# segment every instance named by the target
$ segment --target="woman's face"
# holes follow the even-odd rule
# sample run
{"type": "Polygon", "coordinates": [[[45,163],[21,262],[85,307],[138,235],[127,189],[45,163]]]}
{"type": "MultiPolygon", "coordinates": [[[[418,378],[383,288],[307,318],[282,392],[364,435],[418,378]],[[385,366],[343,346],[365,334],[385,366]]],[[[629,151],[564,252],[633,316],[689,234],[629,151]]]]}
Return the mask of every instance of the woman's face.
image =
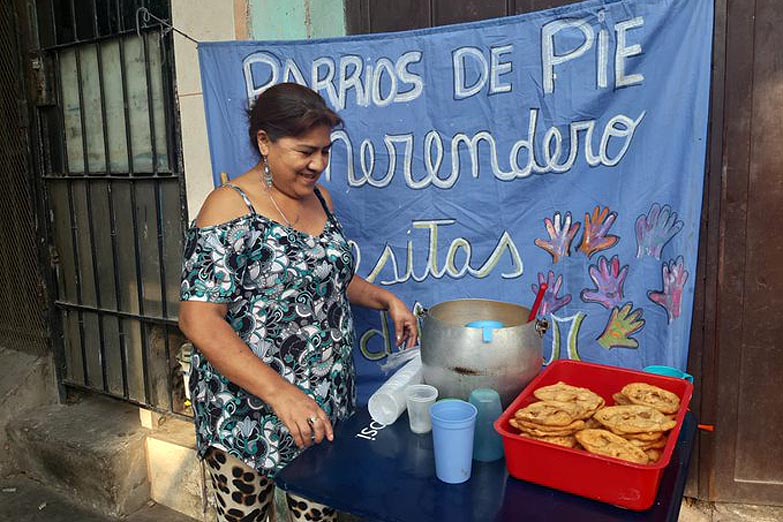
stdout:
{"type": "Polygon", "coordinates": [[[274,187],[291,197],[300,198],[308,196],[312,193],[317,182],[328,163],[331,144],[331,128],[325,125],[319,125],[311,129],[302,135],[295,137],[283,137],[274,142],[270,140],[264,131],[260,131],[258,137],[259,150],[267,158],[273,177],[274,187]]]}

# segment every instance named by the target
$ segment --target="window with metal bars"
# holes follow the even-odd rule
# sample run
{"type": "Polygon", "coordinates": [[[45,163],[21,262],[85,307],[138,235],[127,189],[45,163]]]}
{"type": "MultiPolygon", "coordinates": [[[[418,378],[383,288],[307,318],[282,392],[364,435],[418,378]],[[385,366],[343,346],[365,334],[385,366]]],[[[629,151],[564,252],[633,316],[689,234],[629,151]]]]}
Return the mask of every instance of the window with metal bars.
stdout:
{"type": "Polygon", "coordinates": [[[184,392],[176,354],[185,339],[177,328],[178,290],[185,206],[179,157],[179,126],[174,99],[174,69],[171,37],[155,28],[137,28],[136,10],[144,6],[161,19],[169,18],[169,2],[130,0],[39,0],[36,4],[39,44],[54,81],[54,104],[41,104],[39,112],[44,139],[45,188],[56,253],[57,307],[62,317],[65,385],[93,390],[164,411],[184,412],[184,392]]]}

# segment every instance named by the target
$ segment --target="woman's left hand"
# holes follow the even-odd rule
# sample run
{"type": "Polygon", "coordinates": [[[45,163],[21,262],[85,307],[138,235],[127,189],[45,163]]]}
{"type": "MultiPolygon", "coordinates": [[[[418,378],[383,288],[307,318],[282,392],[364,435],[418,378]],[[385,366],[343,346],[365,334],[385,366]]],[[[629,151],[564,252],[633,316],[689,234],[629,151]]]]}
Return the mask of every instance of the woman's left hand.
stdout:
{"type": "Polygon", "coordinates": [[[417,319],[404,302],[389,291],[376,286],[368,282],[356,274],[348,287],[348,296],[351,303],[377,310],[386,310],[395,325],[396,347],[405,344],[408,349],[417,344],[419,335],[417,319]]]}
{"type": "Polygon", "coordinates": [[[388,312],[394,324],[396,339],[396,347],[405,344],[406,348],[411,348],[417,344],[419,335],[417,319],[405,304],[399,298],[395,297],[389,301],[388,312]]]}

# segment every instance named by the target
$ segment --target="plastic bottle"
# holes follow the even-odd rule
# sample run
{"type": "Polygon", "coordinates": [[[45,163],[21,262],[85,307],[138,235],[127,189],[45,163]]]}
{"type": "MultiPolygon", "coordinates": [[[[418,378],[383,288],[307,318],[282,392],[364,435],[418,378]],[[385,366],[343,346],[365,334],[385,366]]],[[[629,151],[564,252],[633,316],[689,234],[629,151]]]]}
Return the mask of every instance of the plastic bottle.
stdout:
{"type": "Polygon", "coordinates": [[[406,408],[405,389],[410,385],[422,383],[422,365],[420,355],[407,363],[390,377],[370,398],[368,402],[368,410],[373,420],[384,425],[389,425],[394,423],[406,408]]]}

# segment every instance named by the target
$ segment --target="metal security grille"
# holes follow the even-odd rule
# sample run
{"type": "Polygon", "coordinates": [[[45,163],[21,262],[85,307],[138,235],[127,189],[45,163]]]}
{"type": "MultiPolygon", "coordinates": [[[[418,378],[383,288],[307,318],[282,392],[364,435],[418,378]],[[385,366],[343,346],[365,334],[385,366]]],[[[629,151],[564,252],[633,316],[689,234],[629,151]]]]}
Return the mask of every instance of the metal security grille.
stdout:
{"type": "Polygon", "coordinates": [[[176,354],[184,339],[177,327],[179,270],[182,248],[184,204],[178,156],[178,123],[174,106],[172,38],[155,30],[137,30],[136,9],[146,7],[162,20],[169,17],[168,2],[73,0],[42,0],[37,3],[39,42],[55,76],[57,104],[40,112],[48,163],[44,175],[57,254],[58,308],[62,317],[64,338],[65,384],[97,391],[157,409],[182,413],[184,396],[176,354]]]}
{"type": "Polygon", "coordinates": [[[24,86],[22,82],[22,54],[19,48],[13,6],[10,2],[0,2],[0,123],[0,185],[4,189],[0,201],[0,238],[3,253],[0,257],[0,351],[9,348],[34,354],[44,354],[48,349],[47,329],[44,320],[44,292],[36,243],[37,231],[34,208],[31,165],[24,86]]]}

